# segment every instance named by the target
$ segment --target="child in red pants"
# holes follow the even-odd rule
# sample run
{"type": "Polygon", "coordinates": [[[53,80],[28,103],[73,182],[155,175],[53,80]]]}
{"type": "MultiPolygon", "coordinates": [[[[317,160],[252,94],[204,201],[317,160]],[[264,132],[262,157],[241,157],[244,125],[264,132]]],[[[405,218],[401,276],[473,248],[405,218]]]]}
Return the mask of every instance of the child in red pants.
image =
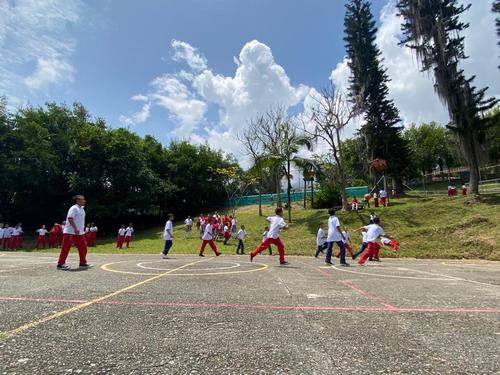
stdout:
{"type": "Polygon", "coordinates": [[[355,230],[359,231],[365,228],[367,235],[366,233],[367,248],[362,255],[358,262],[359,265],[364,265],[367,259],[371,257],[375,260],[379,261],[379,252],[380,246],[377,242],[377,239],[382,236],[391,237],[386,235],[383,229],[380,225],[380,220],[377,216],[373,219],[373,223],[355,230]]]}
{"type": "Polygon", "coordinates": [[[215,244],[213,239],[214,239],[213,227],[212,222],[213,224],[214,218],[212,217],[208,217],[207,220],[207,224],[205,227],[204,233],[202,237],[202,244],[199,252],[199,256],[201,257],[205,256],[203,255],[206,245],[208,244],[211,248],[217,257],[221,254],[218,250],[215,244]]]}
{"type": "Polygon", "coordinates": [[[275,209],[275,216],[269,217],[268,216],[267,220],[270,224],[270,228],[267,234],[267,236],[259,246],[254,250],[250,254],[250,261],[252,262],[254,257],[256,256],[266,249],[272,244],[276,245],[278,249],[279,255],[279,260],[281,265],[285,265],[289,263],[285,259],[285,250],[284,246],[279,237],[279,233],[282,228],[284,230],[289,229],[282,216],[283,210],[280,206],[275,209]]]}
{"type": "MultiPolygon", "coordinates": [[[[352,259],[354,260],[355,259],[353,250],[351,245],[350,236],[349,232],[347,227],[344,227],[344,231],[342,231],[342,233],[344,237],[343,241],[345,247],[350,254],[352,259]]],[[[337,252],[336,255],[337,259],[340,256],[340,252],[337,252]]]]}
{"type": "Polygon", "coordinates": [[[383,245],[388,246],[392,248],[393,252],[395,252],[397,251],[400,244],[398,241],[385,237],[381,237],[381,241],[383,245]]]}

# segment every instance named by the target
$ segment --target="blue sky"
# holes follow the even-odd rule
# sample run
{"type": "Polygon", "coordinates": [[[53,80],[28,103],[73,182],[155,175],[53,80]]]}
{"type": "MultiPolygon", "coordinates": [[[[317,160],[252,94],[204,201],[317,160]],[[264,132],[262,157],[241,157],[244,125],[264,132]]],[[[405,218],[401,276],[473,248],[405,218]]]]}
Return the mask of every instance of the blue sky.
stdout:
{"type": "MultiPolygon", "coordinates": [[[[242,157],[234,137],[251,117],[276,104],[290,108],[307,106],[308,98],[332,80],[339,89],[343,87],[349,74],[344,58],[343,25],[345,1],[307,0],[256,0],[252,1],[208,0],[133,1],[129,0],[0,0],[0,14],[10,15],[0,19],[0,95],[6,95],[12,107],[28,103],[40,105],[47,101],[71,104],[74,100],[83,103],[94,116],[103,117],[112,127],[125,126],[141,135],[152,134],[165,143],[172,139],[187,139],[196,143],[207,143],[242,157]]],[[[400,21],[395,13],[393,0],[373,0],[372,10],[380,28],[378,40],[391,79],[391,93],[406,123],[436,120],[444,123],[448,119],[446,113],[432,91],[432,81],[420,73],[410,52],[396,45],[400,21]]],[[[464,65],[466,72],[478,74],[477,84],[490,86],[489,95],[500,95],[498,64],[498,52],[493,22],[494,17],[489,11],[491,0],[477,0],[466,18],[473,26],[466,33],[467,48],[472,58],[464,65]]],[[[346,135],[351,134],[359,123],[353,125],[346,135]]]]}

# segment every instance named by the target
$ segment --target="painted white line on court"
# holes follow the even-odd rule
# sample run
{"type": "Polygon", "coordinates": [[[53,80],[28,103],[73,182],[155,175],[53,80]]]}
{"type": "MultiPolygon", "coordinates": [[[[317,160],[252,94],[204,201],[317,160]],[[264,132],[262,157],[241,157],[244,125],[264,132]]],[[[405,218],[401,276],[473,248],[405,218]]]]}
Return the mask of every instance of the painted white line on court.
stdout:
{"type": "MultiPolygon", "coordinates": [[[[223,270],[237,268],[241,266],[239,263],[233,262],[218,262],[216,263],[233,264],[233,266],[227,267],[202,268],[190,269],[186,269],[183,271],[194,272],[204,271],[223,270]]],[[[166,268],[152,267],[144,266],[144,264],[153,263],[163,262],[164,263],[168,263],[168,261],[165,261],[161,260],[159,261],[154,261],[137,263],[137,266],[141,268],[146,269],[165,271],[170,270],[170,268],[166,268]]]]}
{"type": "Polygon", "coordinates": [[[348,269],[342,268],[338,268],[334,265],[333,265],[329,268],[332,268],[338,271],[361,275],[366,275],[385,278],[409,279],[415,280],[442,281],[453,281],[449,278],[437,278],[423,277],[401,276],[395,275],[379,274],[375,273],[363,272],[352,271],[348,269]]]}

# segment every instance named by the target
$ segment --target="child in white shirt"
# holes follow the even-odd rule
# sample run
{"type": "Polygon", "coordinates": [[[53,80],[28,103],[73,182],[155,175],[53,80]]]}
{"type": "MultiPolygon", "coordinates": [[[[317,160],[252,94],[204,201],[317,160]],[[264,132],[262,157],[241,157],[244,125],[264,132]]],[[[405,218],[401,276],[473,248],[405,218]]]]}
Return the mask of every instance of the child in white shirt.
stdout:
{"type": "Polygon", "coordinates": [[[326,241],[327,237],[325,233],[324,232],[324,223],[320,223],[319,226],[316,239],[317,248],[314,256],[317,258],[318,257],[320,253],[324,253],[324,251],[327,247],[327,245],[326,241]]]}
{"type": "Polygon", "coordinates": [[[245,226],[243,224],[237,234],[238,242],[237,248],[236,250],[236,254],[244,254],[244,241],[247,234],[245,230],[245,226]],[[239,252],[240,250],[241,248],[241,253],[239,252]]]}

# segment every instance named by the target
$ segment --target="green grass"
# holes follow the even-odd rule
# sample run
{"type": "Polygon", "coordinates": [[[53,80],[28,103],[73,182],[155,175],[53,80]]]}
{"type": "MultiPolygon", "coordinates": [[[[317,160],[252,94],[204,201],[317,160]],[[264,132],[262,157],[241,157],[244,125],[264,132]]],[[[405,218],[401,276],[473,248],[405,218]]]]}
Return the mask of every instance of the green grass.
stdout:
{"type": "MultiPolygon", "coordinates": [[[[418,258],[475,259],[500,260],[500,195],[483,196],[479,202],[468,198],[449,198],[444,194],[439,197],[424,197],[414,196],[391,200],[390,207],[373,209],[380,218],[384,229],[402,244],[396,254],[383,248],[382,257],[413,257],[418,258]]],[[[287,255],[312,255],[315,249],[315,237],[320,222],[326,223],[328,216],[326,210],[303,209],[296,205],[293,211],[293,220],[288,231],[282,232],[281,237],[285,245],[287,255]]],[[[115,238],[100,238],[96,248],[90,248],[91,253],[137,253],[159,254],[163,247],[162,233],[164,227],[157,227],[149,230],[138,232],[130,248],[119,251],[115,249],[115,238]]],[[[265,217],[259,217],[256,205],[237,209],[238,225],[245,224],[249,238],[245,241],[246,252],[256,247],[260,242],[263,229],[266,224],[265,217]]],[[[174,243],[171,253],[176,254],[196,254],[201,242],[194,231],[190,239],[184,239],[183,227],[181,223],[174,226],[174,243]]],[[[364,210],[357,212],[338,212],[343,227],[347,226],[351,231],[353,249],[360,245],[360,235],[351,230],[366,224],[369,210],[364,210]]],[[[225,254],[234,254],[237,241],[231,240],[229,245],[224,246],[222,241],[217,242],[218,248],[225,254]]],[[[272,215],[273,207],[267,205],[264,209],[264,216],[272,215]]],[[[208,253],[212,251],[207,247],[208,253]]]]}

